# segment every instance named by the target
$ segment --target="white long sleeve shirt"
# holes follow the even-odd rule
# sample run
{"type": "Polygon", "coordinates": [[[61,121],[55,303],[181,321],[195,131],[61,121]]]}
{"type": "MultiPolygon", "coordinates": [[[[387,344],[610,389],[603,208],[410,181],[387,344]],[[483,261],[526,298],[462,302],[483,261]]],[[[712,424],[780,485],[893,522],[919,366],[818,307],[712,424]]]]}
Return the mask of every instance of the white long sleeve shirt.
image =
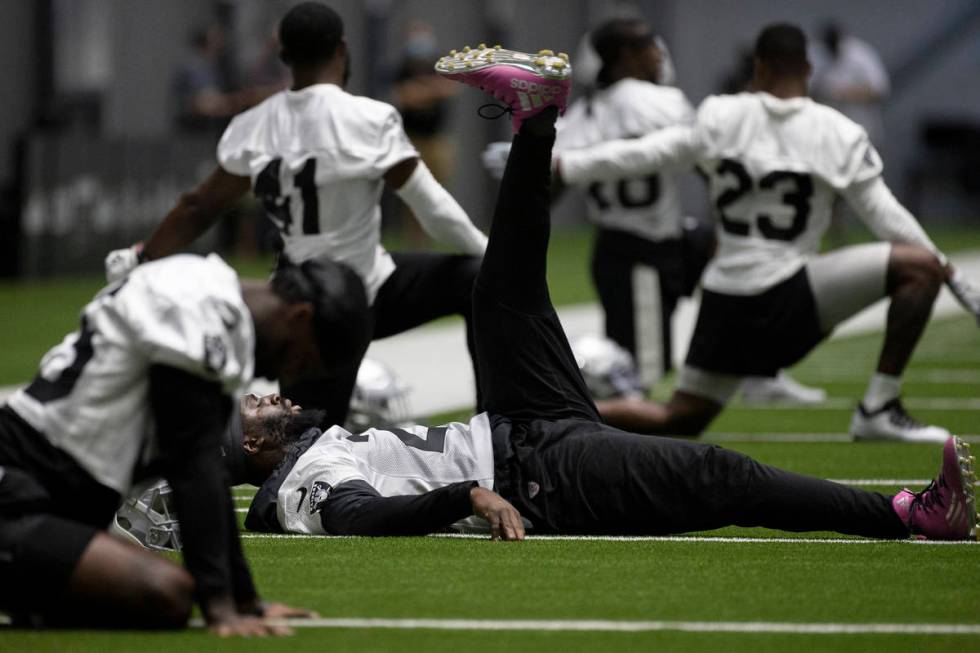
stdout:
{"type": "Polygon", "coordinates": [[[916,220],[900,205],[881,180],[882,164],[864,129],[835,110],[803,97],[779,99],[763,92],[708,97],[699,108],[695,125],[670,127],[636,140],[612,141],[592,148],[563,153],[558,161],[564,182],[574,184],[697,166],[708,176],[710,197],[718,220],[718,251],[702,277],[705,289],[736,295],[755,295],[794,275],[818,249],[823,235],[830,223],[834,196],[841,193],[875,234],[888,241],[918,244],[941,256],[916,220]]]}

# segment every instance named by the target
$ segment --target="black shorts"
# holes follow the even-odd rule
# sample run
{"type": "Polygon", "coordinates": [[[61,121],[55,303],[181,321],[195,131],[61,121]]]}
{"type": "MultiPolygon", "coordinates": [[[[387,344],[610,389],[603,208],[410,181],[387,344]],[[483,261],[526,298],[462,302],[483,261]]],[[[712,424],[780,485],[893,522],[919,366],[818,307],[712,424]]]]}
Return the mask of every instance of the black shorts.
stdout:
{"type": "Polygon", "coordinates": [[[119,499],[118,494],[95,481],[66,454],[52,445],[11,410],[4,407],[0,409],[0,609],[13,613],[43,610],[62,595],[78,562],[92,538],[109,523],[119,499]]]}
{"type": "Polygon", "coordinates": [[[744,296],[730,295],[704,290],[697,320],[686,361],[689,366],[711,372],[742,376],[774,376],[779,370],[797,363],[828,334],[821,331],[815,300],[805,269],[801,269],[790,278],[758,295],[744,296]]]}
{"type": "Polygon", "coordinates": [[[683,243],[679,239],[653,241],[625,232],[602,228],[597,232],[592,261],[592,276],[605,316],[605,332],[609,338],[631,353],[644,375],[656,378],[672,368],[672,316],[680,297],[685,294],[685,265],[683,243]],[[636,282],[637,268],[651,268],[656,271],[657,282],[652,288],[636,282]],[[645,327],[660,332],[660,341],[650,341],[648,334],[643,333],[645,327]]]}

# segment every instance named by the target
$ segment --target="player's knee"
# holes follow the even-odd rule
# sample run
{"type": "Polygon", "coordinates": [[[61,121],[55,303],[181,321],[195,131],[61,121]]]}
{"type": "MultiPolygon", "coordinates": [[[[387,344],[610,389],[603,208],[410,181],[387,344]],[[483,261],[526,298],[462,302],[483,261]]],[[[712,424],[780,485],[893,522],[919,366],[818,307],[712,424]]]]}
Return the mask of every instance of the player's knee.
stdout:
{"type": "Polygon", "coordinates": [[[194,581],[187,571],[175,565],[162,564],[147,570],[143,580],[142,595],[142,604],[150,627],[173,629],[186,626],[193,606],[194,581]]]}
{"type": "Polygon", "coordinates": [[[669,412],[668,424],[666,432],[670,434],[682,436],[693,437],[699,436],[709,425],[713,416],[704,414],[698,411],[682,410],[673,410],[669,412]]]}
{"type": "Polygon", "coordinates": [[[934,296],[938,293],[945,279],[945,270],[936,256],[924,248],[916,246],[906,245],[902,246],[895,246],[893,250],[893,267],[896,285],[914,285],[921,293],[934,296]]]}
{"type": "Polygon", "coordinates": [[[665,407],[667,411],[667,424],[666,433],[683,436],[694,437],[704,432],[721,410],[721,405],[712,400],[684,392],[675,392],[665,407]]]}

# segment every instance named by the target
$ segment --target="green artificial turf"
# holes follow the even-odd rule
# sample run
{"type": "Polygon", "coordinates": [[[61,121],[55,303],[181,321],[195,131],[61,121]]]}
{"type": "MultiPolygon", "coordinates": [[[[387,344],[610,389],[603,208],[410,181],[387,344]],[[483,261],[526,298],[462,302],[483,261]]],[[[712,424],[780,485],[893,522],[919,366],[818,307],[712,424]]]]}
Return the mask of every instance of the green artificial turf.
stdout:
{"type": "MultiPolygon", "coordinates": [[[[323,617],[743,622],[980,624],[980,548],[976,545],[931,545],[906,542],[849,544],[839,542],[569,541],[537,540],[515,543],[439,538],[249,538],[243,542],[261,592],[268,598],[317,609],[323,617]]],[[[408,651],[562,651],[631,650],[759,652],[967,651],[980,645],[980,635],[694,633],[673,631],[635,633],[348,629],[309,628],[287,639],[221,641],[199,630],[176,633],[25,632],[0,629],[0,652],[206,651],[267,652],[408,651]]],[[[835,404],[833,409],[757,408],[734,404],[712,426],[705,438],[744,452],[766,463],[825,478],[862,482],[862,488],[891,494],[905,481],[926,481],[939,469],[939,447],[930,445],[854,444],[844,441],[795,442],[788,439],[803,434],[843,434],[876,360],[880,334],[828,341],[791,372],[798,380],[826,388],[835,404]]],[[[0,285],[0,317],[8,343],[0,372],[0,383],[27,380],[42,352],[74,325],[78,308],[99,284],[81,280],[0,285]]],[[[980,333],[971,317],[932,321],[906,374],[905,393],[911,407],[919,400],[980,400],[980,333]]],[[[559,297],[580,301],[589,241],[584,231],[554,239],[552,272],[559,297]]],[[[912,409],[916,415],[966,434],[980,434],[980,408],[912,409]]],[[[698,535],[713,537],[839,539],[828,533],[795,534],[733,527],[698,535]]],[[[236,506],[244,510],[253,490],[235,488],[236,506]]],[[[469,416],[469,412],[431,417],[430,423],[469,416]]],[[[265,262],[254,263],[250,276],[263,276],[265,262]]],[[[669,393],[670,381],[656,388],[656,397],[669,393]]]]}

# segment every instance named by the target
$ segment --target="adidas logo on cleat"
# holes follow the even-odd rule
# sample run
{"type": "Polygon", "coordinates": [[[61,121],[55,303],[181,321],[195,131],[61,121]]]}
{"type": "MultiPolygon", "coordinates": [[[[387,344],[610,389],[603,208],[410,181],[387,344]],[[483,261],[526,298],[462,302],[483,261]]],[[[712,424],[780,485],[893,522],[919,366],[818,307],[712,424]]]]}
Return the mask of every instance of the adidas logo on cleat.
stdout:
{"type": "Polygon", "coordinates": [[[510,81],[511,88],[530,93],[540,93],[550,99],[563,91],[564,87],[557,85],[543,84],[536,82],[530,82],[527,80],[513,77],[510,81]]]}

